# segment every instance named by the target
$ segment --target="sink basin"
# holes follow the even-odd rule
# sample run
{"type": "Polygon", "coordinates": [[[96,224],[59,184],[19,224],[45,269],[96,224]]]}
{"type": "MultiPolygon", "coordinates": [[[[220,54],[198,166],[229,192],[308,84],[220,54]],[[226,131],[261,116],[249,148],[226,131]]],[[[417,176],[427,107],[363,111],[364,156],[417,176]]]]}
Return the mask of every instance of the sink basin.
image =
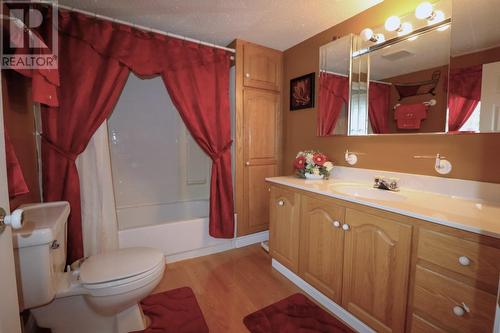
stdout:
{"type": "Polygon", "coordinates": [[[401,201],[406,200],[405,196],[399,192],[395,192],[373,188],[368,184],[344,183],[339,183],[331,185],[331,190],[335,191],[339,193],[361,198],[368,199],[387,201],[401,201]]]}

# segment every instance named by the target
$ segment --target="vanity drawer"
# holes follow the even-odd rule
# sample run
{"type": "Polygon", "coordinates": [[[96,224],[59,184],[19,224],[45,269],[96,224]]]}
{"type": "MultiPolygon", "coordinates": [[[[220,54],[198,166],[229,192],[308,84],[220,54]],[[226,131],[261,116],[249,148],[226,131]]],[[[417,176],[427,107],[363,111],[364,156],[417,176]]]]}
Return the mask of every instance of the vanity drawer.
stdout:
{"type": "Polygon", "coordinates": [[[497,290],[498,278],[500,271],[500,249],[492,247],[472,241],[422,228],[420,230],[418,244],[418,258],[422,259],[478,281],[483,282],[497,290]]]}
{"type": "Polygon", "coordinates": [[[484,332],[491,332],[493,325],[496,301],[496,297],[493,295],[417,265],[415,280],[415,284],[413,302],[413,308],[416,313],[420,314],[424,317],[432,318],[433,321],[440,324],[445,331],[469,333],[484,332]],[[462,314],[457,314],[453,311],[467,308],[470,309],[462,314]]]}

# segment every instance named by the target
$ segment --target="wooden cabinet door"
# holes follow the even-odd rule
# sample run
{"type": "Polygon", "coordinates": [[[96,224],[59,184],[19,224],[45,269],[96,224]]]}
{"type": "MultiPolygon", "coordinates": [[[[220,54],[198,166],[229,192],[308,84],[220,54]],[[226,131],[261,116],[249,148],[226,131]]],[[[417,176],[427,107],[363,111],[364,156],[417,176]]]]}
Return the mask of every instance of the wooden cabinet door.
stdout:
{"type": "Polygon", "coordinates": [[[269,229],[269,200],[268,186],[265,181],[265,177],[272,177],[278,175],[280,125],[280,94],[269,91],[246,88],[243,92],[243,155],[244,159],[243,172],[243,216],[238,219],[238,236],[249,234],[269,229]]]}
{"type": "Polygon", "coordinates": [[[270,199],[270,240],[269,244],[271,256],[294,272],[298,272],[299,252],[299,233],[300,195],[294,191],[288,190],[282,188],[272,187],[270,199]]]}
{"type": "Polygon", "coordinates": [[[342,295],[342,304],[344,308],[378,332],[404,332],[410,260],[412,226],[359,211],[346,208],[345,224],[350,228],[345,231],[344,264],[344,271],[342,295]]]}
{"type": "Polygon", "coordinates": [[[335,302],[340,303],[341,299],[343,255],[344,239],[344,233],[341,227],[344,219],[344,208],[336,205],[331,200],[315,198],[304,195],[301,199],[300,244],[300,276],[313,286],[335,302]]]}
{"type": "Polygon", "coordinates": [[[281,52],[251,43],[245,43],[243,47],[244,59],[243,68],[244,66],[243,81],[244,86],[271,90],[280,91],[281,86],[282,57],[281,52]]]}

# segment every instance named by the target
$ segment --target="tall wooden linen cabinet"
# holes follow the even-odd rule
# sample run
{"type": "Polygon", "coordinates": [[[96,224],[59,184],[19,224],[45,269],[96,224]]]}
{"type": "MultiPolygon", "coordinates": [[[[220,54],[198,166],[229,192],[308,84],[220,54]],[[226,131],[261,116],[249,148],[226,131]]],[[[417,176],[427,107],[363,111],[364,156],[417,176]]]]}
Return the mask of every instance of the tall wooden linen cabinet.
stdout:
{"type": "Polygon", "coordinates": [[[229,46],[236,49],[236,73],[235,156],[235,195],[237,219],[237,235],[242,236],[266,230],[269,226],[269,186],[265,183],[265,178],[279,175],[282,145],[282,124],[281,99],[283,63],[282,58],[282,52],[241,40],[235,40],[229,46]]]}

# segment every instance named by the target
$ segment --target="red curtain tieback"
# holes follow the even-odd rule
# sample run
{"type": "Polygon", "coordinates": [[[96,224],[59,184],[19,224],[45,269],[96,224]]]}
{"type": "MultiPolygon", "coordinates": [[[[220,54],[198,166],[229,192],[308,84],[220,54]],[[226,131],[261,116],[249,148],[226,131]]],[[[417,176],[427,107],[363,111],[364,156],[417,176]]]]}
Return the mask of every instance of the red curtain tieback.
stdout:
{"type": "Polygon", "coordinates": [[[74,162],[78,156],[78,154],[71,153],[64,150],[53,143],[48,139],[44,136],[43,135],[41,136],[44,142],[52,149],[68,160],[74,162]]]}
{"type": "Polygon", "coordinates": [[[232,144],[233,140],[230,140],[219,152],[215,154],[210,156],[213,162],[215,162],[220,159],[223,154],[230,149],[230,148],[232,144]]]}

